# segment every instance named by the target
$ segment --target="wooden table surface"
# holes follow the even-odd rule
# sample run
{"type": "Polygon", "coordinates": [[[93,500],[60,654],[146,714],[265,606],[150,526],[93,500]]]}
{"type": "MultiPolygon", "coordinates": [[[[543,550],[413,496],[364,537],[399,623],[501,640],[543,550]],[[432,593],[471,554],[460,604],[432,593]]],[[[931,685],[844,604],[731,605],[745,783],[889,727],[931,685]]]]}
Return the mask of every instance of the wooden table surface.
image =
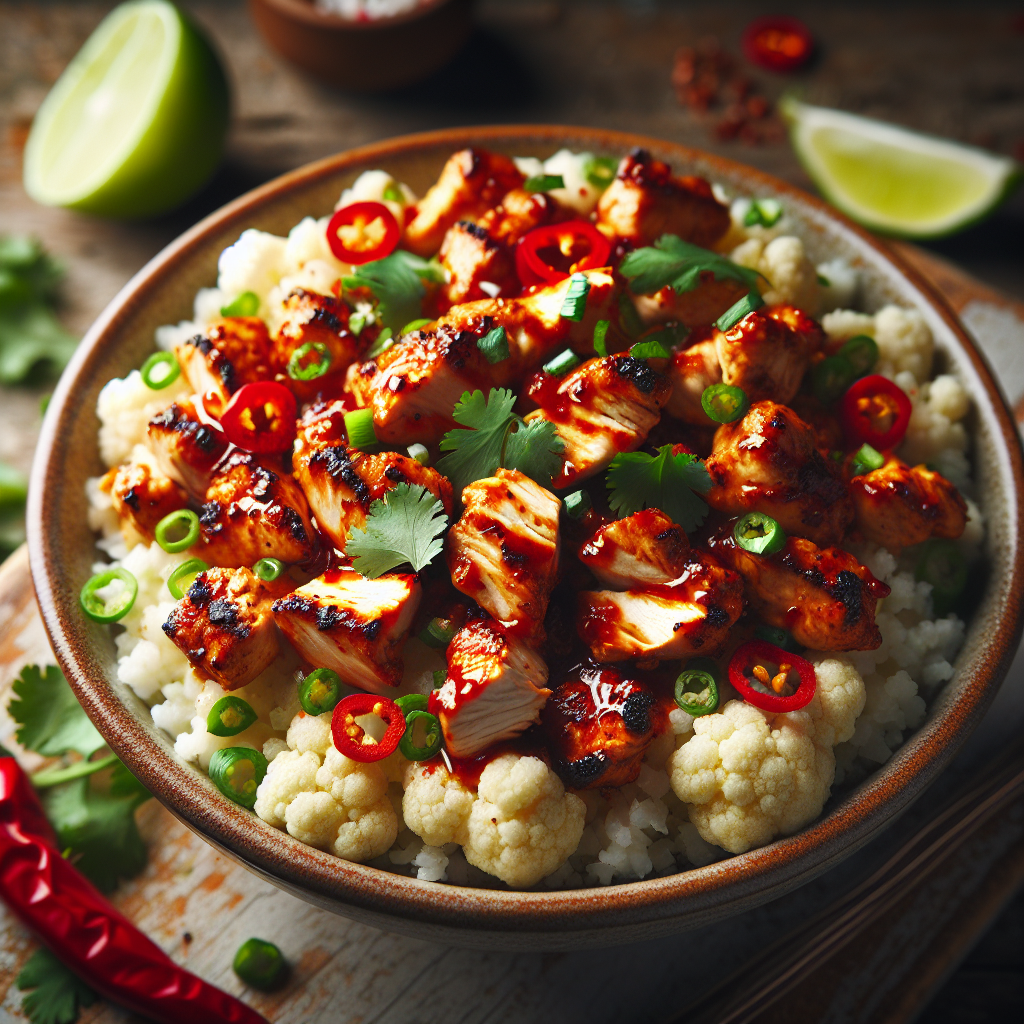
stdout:
{"type": "MultiPolygon", "coordinates": [[[[184,3],[220,46],[233,81],[235,114],[224,165],[203,193],[174,215],[129,226],[34,206],[20,187],[21,150],[33,113],[64,66],[112,3],[13,3],[0,1],[0,232],[34,233],[69,267],[64,322],[81,333],[130,276],[182,230],[235,195],[283,171],[344,148],[401,133],[457,124],[530,121],[598,125],[662,136],[743,160],[806,187],[810,185],[785,142],[756,147],[714,139],[705,118],[679,106],[668,81],[674,49],[713,34],[735,54],[742,25],[765,8],[753,3],[482,2],[475,36],[454,64],[425,83],[385,97],[352,97],[308,81],[269,51],[255,33],[239,0],[184,3]]],[[[477,1022],[668,1020],[694,992],[682,964],[733,962],[827,903],[836,890],[828,877],[729,926],[692,936],[598,953],[515,955],[454,950],[389,935],[315,911],[225,860],[152,803],[139,813],[152,858],[143,876],[120,889],[117,902],[175,957],[230,991],[243,991],[228,967],[235,947],[252,933],[275,939],[295,963],[292,984],[276,997],[247,997],[274,1021],[477,1022]]],[[[771,99],[795,84],[806,98],[1011,153],[1024,145],[1024,45],[1018,5],[932,3],[786,5],[808,22],[820,43],[817,61],[794,80],[753,72],[757,85],[771,99]]],[[[990,222],[931,248],[1005,294],[1024,300],[1023,203],[1020,194],[990,222]]],[[[1024,362],[1015,357],[1013,339],[1022,322],[1013,306],[933,261],[929,272],[945,282],[976,334],[998,339],[989,353],[1004,371],[1004,388],[1015,397],[1024,394],[1024,362]]],[[[39,389],[0,389],[0,459],[28,469],[38,426],[39,389]]],[[[14,606],[0,604],[2,663],[46,655],[45,641],[20,588],[14,606]]],[[[26,934],[0,917],[0,1019],[18,1020],[19,996],[9,984],[32,945],[26,934]]],[[[814,1020],[873,1020],[844,1010],[842,989],[820,983],[814,1020]]],[[[1005,831],[974,853],[995,871],[1020,837],[1005,831]]],[[[930,978],[892,1021],[909,1019],[942,978],[930,978]]],[[[101,1004],[83,1014],[83,1021],[126,1021],[129,1016],[101,1004]]],[[[936,912],[926,925],[938,942],[951,925],[936,912]]],[[[856,861],[864,873],[884,851],[870,849],[856,861]]],[[[943,961],[948,966],[965,952],[962,941],[943,961]]]]}

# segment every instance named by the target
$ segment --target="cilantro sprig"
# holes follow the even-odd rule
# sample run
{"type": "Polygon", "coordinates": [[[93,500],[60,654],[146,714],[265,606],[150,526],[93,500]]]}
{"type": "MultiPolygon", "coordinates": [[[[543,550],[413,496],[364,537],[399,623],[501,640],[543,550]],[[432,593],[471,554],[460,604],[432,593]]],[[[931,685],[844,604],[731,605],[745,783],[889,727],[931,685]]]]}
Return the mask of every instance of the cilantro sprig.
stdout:
{"type": "Polygon", "coordinates": [[[613,458],[606,475],[609,507],[620,517],[626,517],[645,507],[660,509],[687,532],[691,532],[703,523],[709,508],[699,495],[707,492],[711,484],[709,475],[702,461],[688,453],[672,454],[672,445],[659,447],[657,456],[642,452],[620,453],[613,458]]]}
{"type": "Polygon", "coordinates": [[[645,247],[628,254],[619,266],[622,273],[630,281],[633,294],[652,294],[669,285],[678,293],[691,291],[697,288],[704,272],[711,272],[716,280],[734,280],[740,282],[749,290],[756,290],[763,277],[758,272],[737,264],[725,257],[687,242],[674,235],[664,234],[650,247],[645,247]]]}
{"type": "Polygon", "coordinates": [[[385,258],[363,264],[354,274],[342,279],[343,287],[349,292],[361,288],[367,288],[378,300],[377,314],[384,326],[397,334],[405,324],[421,317],[421,303],[426,291],[424,282],[443,283],[443,271],[435,260],[428,261],[404,250],[397,250],[385,258]]]}
{"type": "Polygon", "coordinates": [[[29,957],[15,980],[16,987],[27,994],[23,996],[21,1010],[33,1024],[71,1024],[78,1019],[79,1010],[93,1004],[98,996],[87,984],[68,968],[48,948],[40,947],[29,957]]]}

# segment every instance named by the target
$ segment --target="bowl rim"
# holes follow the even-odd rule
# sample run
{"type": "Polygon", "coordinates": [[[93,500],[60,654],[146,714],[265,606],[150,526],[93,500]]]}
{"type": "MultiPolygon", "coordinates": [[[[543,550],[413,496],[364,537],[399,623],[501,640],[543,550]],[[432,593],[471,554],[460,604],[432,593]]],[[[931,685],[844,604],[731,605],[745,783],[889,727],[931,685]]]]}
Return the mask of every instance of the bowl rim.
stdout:
{"type": "Polygon", "coordinates": [[[313,0],[247,0],[252,5],[260,4],[277,10],[281,16],[301,22],[310,27],[321,30],[326,29],[363,33],[383,30],[412,23],[453,2],[453,0],[424,0],[412,9],[395,14],[363,21],[345,18],[340,15],[320,10],[314,6],[313,0]]]}
{"type": "Polygon", "coordinates": [[[676,931],[764,902],[811,879],[882,832],[939,775],[985,712],[1010,664],[1021,636],[1024,586],[1024,454],[1008,404],[985,361],[940,293],[899,255],[824,202],[783,181],[740,162],[656,138],[598,128],[548,125],[506,125],[446,129],[386,139],[313,162],[261,185],[215,211],[168,245],[128,282],[91,326],[58,384],[45,417],[32,471],[28,507],[28,541],[32,574],[44,623],[57,659],[90,717],[127,765],[179,819],[213,845],[282,888],[331,910],[399,929],[440,928],[455,942],[457,935],[531,933],[539,936],[604,931],[611,942],[616,930],[674,920],[676,931]],[[1003,614],[977,662],[987,686],[971,688],[913,734],[890,762],[830,810],[795,835],[709,865],[658,878],[581,890],[523,891],[440,885],[335,858],[270,827],[219,794],[202,772],[151,744],[146,731],[103,678],[90,678],[84,664],[88,644],[71,628],[81,624],[75,595],[62,586],[61,567],[53,557],[46,527],[49,490],[58,481],[59,441],[77,390],[85,386],[105,341],[146,298],[163,274],[182,264],[207,237],[244,223],[265,202],[357,167],[422,150],[496,144],[508,147],[517,144],[567,146],[622,153],[639,146],[671,153],[673,161],[705,168],[795,199],[856,237],[928,302],[956,338],[983,385],[997,428],[997,454],[1008,461],[1013,483],[1007,486],[1008,530],[1017,537],[1016,552],[1009,569],[1003,614]]]}

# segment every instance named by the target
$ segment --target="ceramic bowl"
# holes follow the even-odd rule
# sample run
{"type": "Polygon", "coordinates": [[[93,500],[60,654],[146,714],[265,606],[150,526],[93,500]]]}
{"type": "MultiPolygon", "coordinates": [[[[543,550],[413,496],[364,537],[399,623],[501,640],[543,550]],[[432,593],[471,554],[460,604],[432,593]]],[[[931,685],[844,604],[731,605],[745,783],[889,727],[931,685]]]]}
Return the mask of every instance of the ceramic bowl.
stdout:
{"type": "Polygon", "coordinates": [[[1022,456],[1015,426],[992,374],[941,297],[887,248],[816,199],[748,167],[666,142],[599,130],[556,127],[495,127],[453,130],[406,137],[351,151],[299,169],[249,193],[207,218],[166,248],[127,285],[92,327],[60,382],[45,418],[30,489],[29,540],[34,583],[53,648],[83,705],[114,750],[169,809],[205,839],[282,888],[320,907],[375,925],[451,944],[534,949],[610,945],[696,927],[776,898],[850,856],[892,822],[935,779],[980,719],[996,692],[1019,641],[1022,618],[1022,456]],[[95,410],[98,391],[106,381],[139,366],[152,351],[155,327],[189,317],[195,292],[216,280],[218,253],[249,226],[284,235],[302,216],[328,213],[341,190],[365,169],[383,167],[423,194],[453,150],[476,145],[519,155],[546,156],[563,146],[617,157],[640,144],[682,173],[704,175],[735,193],[779,197],[798,223],[815,263],[827,256],[845,255],[862,271],[866,309],[891,301],[920,309],[936,339],[940,365],[961,376],[974,399],[971,421],[979,499],[987,517],[987,549],[991,572],[951,680],[933,702],[925,722],[893,758],[858,787],[832,800],[820,818],[798,834],[714,864],[662,878],[582,891],[522,892],[476,889],[426,882],[347,862],[301,844],[221,796],[205,774],[175,756],[171,740],[154,726],[146,706],[118,679],[111,631],[88,621],[78,610],[77,595],[96,556],[84,511],[86,478],[101,472],[95,410]]]}
{"type": "Polygon", "coordinates": [[[427,0],[409,12],[370,21],[354,21],[319,10],[311,0],[248,0],[252,19],[266,42],[281,55],[315,77],[349,91],[372,92],[392,90],[420,81],[444,65],[470,37],[472,0],[427,0]]]}

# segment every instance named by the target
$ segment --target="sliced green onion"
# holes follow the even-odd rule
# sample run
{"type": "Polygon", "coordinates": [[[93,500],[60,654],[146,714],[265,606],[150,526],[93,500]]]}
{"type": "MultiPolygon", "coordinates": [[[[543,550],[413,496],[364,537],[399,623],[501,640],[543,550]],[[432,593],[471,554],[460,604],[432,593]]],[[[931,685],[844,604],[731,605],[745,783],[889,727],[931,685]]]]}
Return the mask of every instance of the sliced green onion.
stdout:
{"type": "Polygon", "coordinates": [[[458,631],[454,623],[447,619],[436,617],[430,621],[426,627],[419,634],[419,640],[428,646],[438,649],[447,647],[458,631]]]}
{"type": "Polygon", "coordinates": [[[254,565],[253,570],[254,574],[261,580],[265,582],[271,582],[277,579],[285,569],[285,565],[281,560],[270,557],[260,558],[254,565]]]}
{"type": "Polygon", "coordinates": [[[754,631],[755,637],[790,653],[796,653],[801,647],[789,632],[783,628],[764,625],[758,625],[754,631]]]}
{"type": "Polygon", "coordinates": [[[761,225],[765,227],[772,227],[778,222],[783,213],[783,206],[778,200],[767,198],[752,201],[750,208],[744,218],[745,226],[761,225]]]}
{"type": "Polygon", "coordinates": [[[209,763],[208,774],[221,793],[238,804],[250,809],[254,806],[257,789],[267,773],[268,762],[260,751],[247,747],[229,747],[215,751],[209,763]]]}
{"type": "Polygon", "coordinates": [[[825,358],[814,366],[811,376],[811,384],[814,395],[823,404],[829,406],[838,401],[854,381],[857,375],[852,364],[845,356],[840,354],[825,358]]]}
{"type": "Polygon", "coordinates": [[[719,702],[718,685],[713,675],[705,671],[688,668],[678,676],[675,684],[674,697],[676,705],[693,718],[712,713],[717,709],[719,702]]]}
{"type": "Polygon", "coordinates": [[[212,735],[223,737],[235,736],[257,721],[258,716],[249,703],[239,697],[226,696],[219,699],[212,707],[207,718],[207,731],[212,735]]]}
{"type": "Polygon", "coordinates": [[[858,335],[848,340],[839,351],[838,355],[844,358],[850,363],[857,378],[867,375],[874,368],[879,356],[878,346],[874,339],[866,335],[858,335]]]}
{"type": "Polygon", "coordinates": [[[421,465],[425,466],[429,465],[430,457],[428,449],[422,444],[418,443],[414,443],[407,448],[409,457],[413,459],[421,465]]]}
{"type": "Polygon", "coordinates": [[[603,358],[608,356],[606,340],[608,330],[611,322],[607,320],[599,320],[595,326],[593,336],[593,347],[596,355],[603,358]]]}
{"type": "Polygon", "coordinates": [[[750,313],[761,307],[764,303],[761,295],[755,291],[751,291],[731,306],[716,322],[718,329],[724,332],[730,329],[750,313]]]}
{"type": "Polygon", "coordinates": [[[702,394],[701,403],[704,410],[710,419],[717,423],[731,423],[743,416],[747,412],[749,405],[746,393],[739,387],[723,384],[715,384],[707,387],[702,394]]]}
{"type": "Polygon", "coordinates": [[[525,191],[532,192],[546,192],[554,189],[565,188],[564,176],[558,175],[541,174],[527,178],[522,187],[525,191]]]}
{"type": "Polygon", "coordinates": [[[604,189],[614,180],[618,167],[618,160],[610,157],[589,157],[583,165],[584,178],[595,188],[604,189]]]}
{"type": "Polygon", "coordinates": [[[575,322],[582,321],[585,311],[587,298],[590,288],[590,282],[583,273],[574,273],[569,280],[569,285],[560,310],[560,317],[575,322]]]}
{"type": "Polygon", "coordinates": [[[399,750],[408,760],[416,762],[426,761],[432,757],[441,749],[443,738],[441,727],[437,717],[423,710],[415,710],[406,716],[407,729],[399,742],[399,750]],[[422,743],[416,743],[415,736],[418,726],[424,730],[424,738],[422,743]]]}
{"type": "Polygon", "coordinates": [[[382,193],[382,200],[399,203],[404,203],[404,196],[402,191],[398,184],[392,180],[385,187],[382,193]]]}
{"type": "Polygon", "coordinates": [[[373,415],[372,409],[366,408],[344,414],[345,429],[349,447],[360,450],[365,450],[376,445],[378,441],[374,430],[373,415]]]}
{"type": "Polygon", "coordinates": [[[582,489],[574,492],[566,496],[563,500],[564,507],[568,516],[573,519],[579,519],[589,511],[592,507],[592,502],[588,492],[582,489]]]}
{"type": "Polygon", "coordinates": [[[429,702],[426,694],[415,693],[396,698],[395,703],[406,718],[414,711],[426,711],[429,702]]]}
{"type": "Polygon", "coordinates": [[[317,716],[332,711],[341,698],[341,681],[338,673],[326,668],[318,668],[305,677],[299,687],[299,701],[302,708],[309,715],[317,716]]]}
{"type": "Polygon", "coordinates": [[[270,991],[280,986],[288,974],[287,964],[279,948],[271,943],[260,939],[250,938],[239,947],[233,962],[233,970],[244,983],[254,988],[264,991],[270,991]]]}
{"type": "Polygon", "coordinates": [[[831,281],[826,277],[820,273],[816,273],[816,279],[818,284],[823,287],[827,288],[831,288],[831,281]]]}
{"type": "Polygon", "coordinates": [[[477,340],[477,347],[489,363],[493,365],[501,362],[510,357],[510,351],[506,332],[504,326],[499,326],[489,331],[477,340]]]}
{"type": "Polygon", "coordinates": [[[170,385],[180,376],[181,368],[175,355],[170,352],[157,352],[148,357],[142,365],[140,372],[143,383],[152,390],[160,390],[170,385]]]}
{"type": "Polygon", "coordinates": [[[380,355],[394,345],[393,333],[391,328],[386,327],[380,333],[369,349],[366,354],[366,359],[373,359],[380,355]]]}
{"type": "Polygon", "coordinates": [[[432,322],[429,318],[419,318],[411,321],[404,326],[399,334],[403,336],[418,330],[432,322]]]}
{"type": "Polygon", "coordinates": [[[349,316],[348,329],[353,336],[358,337],[366,325],[368,318],[366,313],[354,312],[349,316]]]}
{"type": "Polygon", "coordinates": [[[434,690],[442,688],[447,680],[447,671],[444,669],[440,669],[436,670],[433,670],[433,686],[434,690]]]}
{"type": "Polygon", "coordinates": [[[856,453],[851,463],[851,475],[859,476],[882,467],[885,463],[885,456],[870,445],[864,444],[856,453]]]}
{"type": "Polygon", "coordinates": [[[638,338],[644,329],[643,323],[630,296],[624,290],[619,297],[620,323],[628,335],[633,338],[638,338]]]}
{"type": "Polygon", "coordinates": [[[190,509],[179,509],[162,518],[154,530],[155,539],[161,548],[168,553],[178,553],[194,545],[199,538],[200,532],[200,524],[198,515],[190,509]],[[180,534],[175,540],[175,534],[180,534]]]}
{"type": "Polygon", "coordinates": [[[287,374],[291,379],[305,381],[316,379],[325,375],[328,371],[332,363],[332,355],[327,345],[319,341],[305,342],[291,354],[287,368],[287,374]],[[303,362],[311,353],[315,353],[315,359],[309,362],[303,362]]]}
{"type": "Polygon", "coordinates": [[[734,536],[737,542],[744,550],[757,554],[771,555],[782,549],[786,542],[786,535],[778,523],[772,518],[760,512],[751,512],[739,520],[734,529],[734,536]]]}
{"type": "Polygon", "coordinates": [[[922,545],[915,569],[915,579],[931,583],[934,609],[936,614],[946,614],[950,609],[951,604],[965,589],[968,577],[968,564],[958,545],[954,541],[943,539],[932,539],[922,545]]]}
{"type": "Polygon", "coordinates": [[[543,365],[543,372],[552,376],[563,376],[579,365],[581,361],[571,349],[566,349],[543,365]]]}
{"type": "Polygon", "coordinates": [[[252,291],[244,291],[229,304],[221,307],[220,314],[225,317],[248,317],[255,316],[260,306],[260,297],[252,291]]]}
{"type": "Polygon", "coordinates": [[[138,593],[138,583],[135,577],[125,569],[118,567],[106,570],[90,578],[83,587],[80,593],[80,604],[85,614],[94,621],[102,623],[111,623],[120,620],[131,610],[138,593]],[[124,589],[117,595],[108,599],[103,599],[98,596],[97,592],[118,580],[124,584],[124,589]]]}
{"type": "Polygon", "coordinates": [[[668,358],[672,355],[665,347],[660,339],[652,337],[634,344],[629,351],[629,356],[639,359],[668,358]]]}
{"type": "Polygon", "coordinates": [[[198,558],[191,558],[176,567],[171,573],[167,581],[167,587],[174,598],[178,600],[183,598],[194,577],[202,572],[208,571],[210,567],[206,562],[198,558]],[[187,582],[189,586],[183,586],[187,582]]]}

